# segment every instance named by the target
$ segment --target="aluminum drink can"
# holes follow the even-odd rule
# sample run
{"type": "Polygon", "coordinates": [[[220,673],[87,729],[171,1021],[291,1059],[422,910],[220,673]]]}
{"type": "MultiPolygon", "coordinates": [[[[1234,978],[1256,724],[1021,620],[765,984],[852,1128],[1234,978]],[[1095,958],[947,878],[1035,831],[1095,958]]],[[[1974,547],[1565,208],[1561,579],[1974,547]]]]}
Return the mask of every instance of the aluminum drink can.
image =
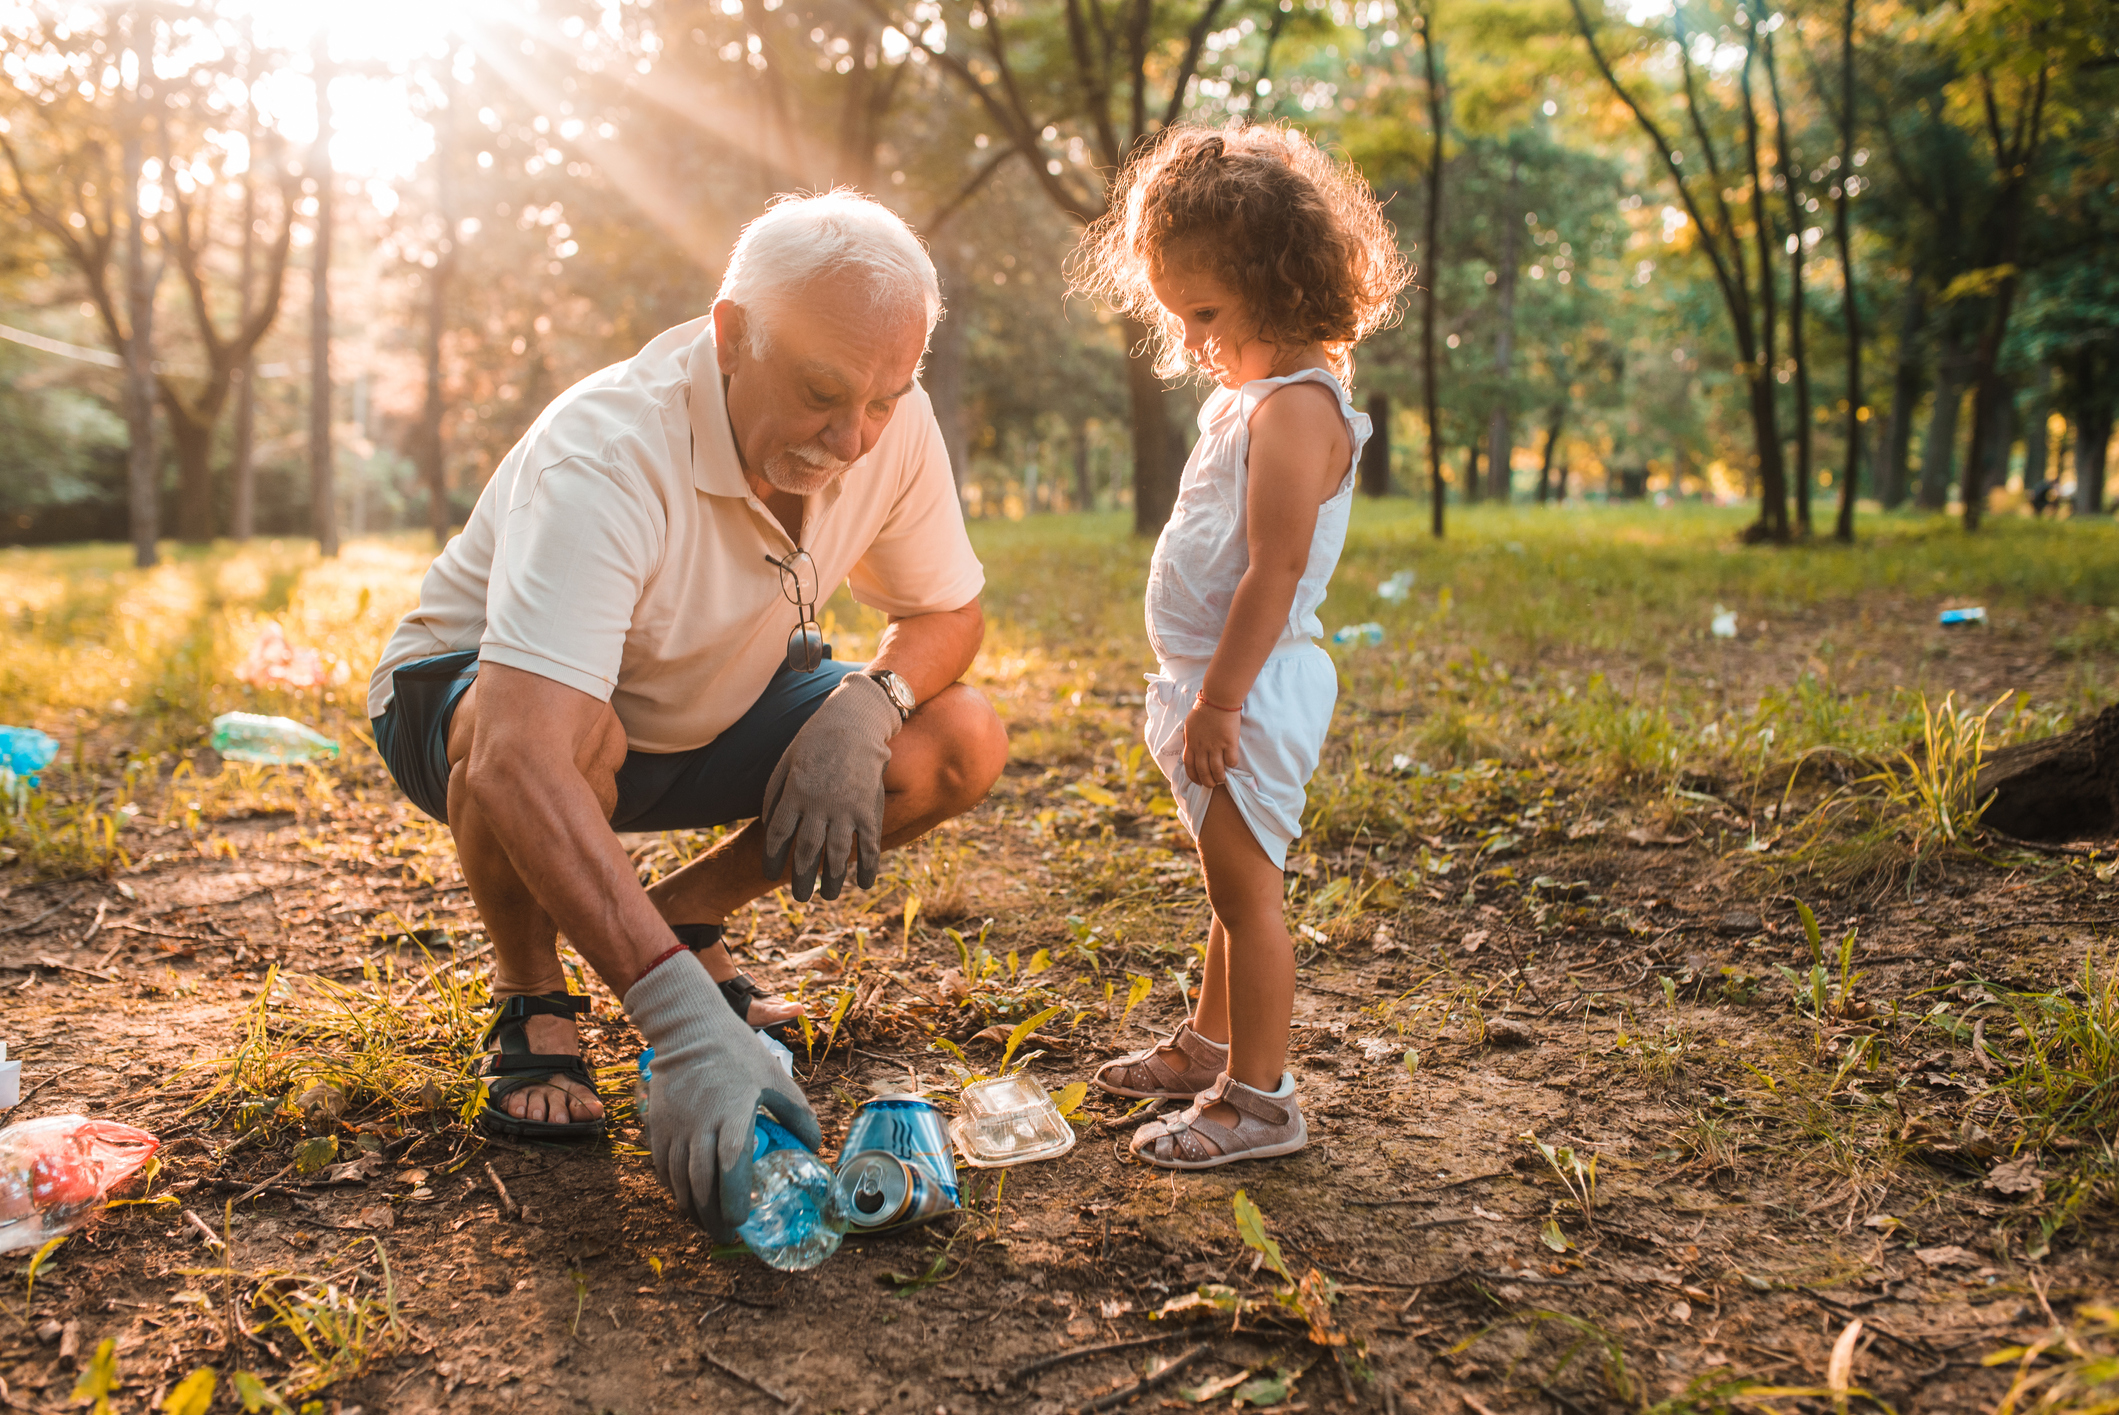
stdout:
{"type": "Polygon", "coordinates": [[[885,1150],[870,1149],[842,1158],[832,1181],[832,1204],[852,1229],[873,1232],[915,1224],[956,1211],[958,1205],[925,1170],[885,1150]]]}
{"type": "Polygon", "coordinates": [[[930,1102],[916,1095],[896,1094],[875,1097],[858,1107],[840,1154],[848,1159],[868,1151],[886,1151],[924,1174],[940,1191],[952,1208],[961,1202],[953,1147],[940,1114],[930,1102]]]}

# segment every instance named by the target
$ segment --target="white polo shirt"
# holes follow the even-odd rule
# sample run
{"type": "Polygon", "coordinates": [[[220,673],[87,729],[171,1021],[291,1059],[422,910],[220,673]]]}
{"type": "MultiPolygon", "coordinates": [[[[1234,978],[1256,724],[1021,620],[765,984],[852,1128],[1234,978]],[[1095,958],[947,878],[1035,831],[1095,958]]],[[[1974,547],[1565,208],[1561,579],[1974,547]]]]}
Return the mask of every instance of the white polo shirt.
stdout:
{"type": "MultiPolygon", "coordinates": [[[[427,656],[476,647],[482,660],[532,672],[611,703],[636,751],[673,752],[705,746],[750,709],[783,663],[787,637],[800,618],[768,556],[783,557],[797,547],[744,480],[725,409],[710,320],[703,317],[661,334],[632,359],[595,373],[556,398],[509,453],[485,488],[465,528],[434,561],[423,581],[420,602],[391,637],[370,682],[370,716],[389,707],[394,669],[427,656]]],[[[966,534],[943,440],[925,392],[915,386],[869,453],[805,505],[803,544],[817,564],[821,600],[846,581],[857,601],[897,617],[956,610],[978,597],[985,577],[966,534]]]]}

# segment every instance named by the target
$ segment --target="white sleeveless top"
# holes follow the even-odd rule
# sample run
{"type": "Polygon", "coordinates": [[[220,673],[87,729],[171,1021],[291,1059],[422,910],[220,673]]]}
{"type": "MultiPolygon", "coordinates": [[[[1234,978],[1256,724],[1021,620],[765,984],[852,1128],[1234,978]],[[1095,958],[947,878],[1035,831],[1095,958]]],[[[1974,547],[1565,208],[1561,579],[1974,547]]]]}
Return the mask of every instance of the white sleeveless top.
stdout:
{"type": "Polygon", "coordinates": [[[1217,389],[1198,414],[1201,436],[1187,461],[1174,508],[1153,553],[1146,594],[1146,618],[1151,645],[1164,665],[1182,665],[1210,658],[1220,639],[1234,594],[1248,566],[1247,515],[1249,420],[1260,404],[1280,387],[1301,382],[1319,382],[1333,391],[1348,429],[1353,448],[1346,474],[1333,494],[1320,505],[1308,560],[1274,654],[1306,645],[1323,634],[1317,614],[1345,541],[1360,452],[1371,433],[1370,420],[1354,408],[1338,380],[1328,370],[1309,368],[1288,376],[1254,380],[1235,390],[1217,389]]]}
{"type": "Polygon", "coordinates": [[[1336,702],[1337,673],[1330,655],[1313,641],[1322,631],[1317,613],[1344,543],[1360,452],[1371,431],[1369,419],[1354,410],[1337,380],[1328,371],[1313,369],[1217,391],[1200,413],[1201,436],[1187,464],[1176,504],[1153,555],[1146,597],[1147,628],[1162,671],[1149,676],[1143,734],[1151,755],[1170,781],[1180,820],[1197,837],[1212,791],[1190,780],[1183,766],[1183,725],[1226,624],[1232,597],[1249,563],[1247,537],[1249,418],[1263,400],[1284,385],[1305,381],[1325,383],[1336,394],[1352,440],[1352,455],[1341,483],[1321,505],[1306,567],[1278,641],[1241,706],[1237,765],[1227,772],[1226,790],[1256,840],[1276,865],[1284,865],[1289,844],[1300,834],[1307,784],[1318,763],[1336,702]]]}

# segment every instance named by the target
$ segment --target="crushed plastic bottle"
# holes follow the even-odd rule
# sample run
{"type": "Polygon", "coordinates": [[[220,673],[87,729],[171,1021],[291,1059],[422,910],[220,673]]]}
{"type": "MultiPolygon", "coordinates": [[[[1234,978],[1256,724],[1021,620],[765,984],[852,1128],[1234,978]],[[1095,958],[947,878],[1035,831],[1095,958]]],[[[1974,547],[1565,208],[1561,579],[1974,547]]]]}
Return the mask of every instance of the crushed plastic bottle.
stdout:
{"type": "Polygon", "coordinates": [[[1416,572],[1410,569],[1401,569],[1380,583],[1377,590],[1378,596],[1388,602],[1397,603],[1408,599],[1416,582],[1416,572]]]}
{"type": "Polygon", "coordinates": [[[1736,611],[1730,610],[1718,603],[1714,607],[1711,618],[1711,633],[1714,638],[1731,639],[1738,637],[1738,616],[1736,611]]]}
{"type": "Polygon", "coordinates": [[[129,1125],[77,1115],[60,1115],[28,1121],[0,1129],[0,1254],[31,1249],[70,1231],[103,1200],[103,1196],[145,1165],[159,1146],[157,1137],[129,1125]]]}
{"type": "Polygon", "coordinates": [[[1368,622],[1341,627],[1331,635],[1331,641],[1338,645],[1380,645],[1384,640],[1385,632],[1381,623],[1368,622]]]}
{"type": "Polygon", "coordinates": [[[1974,625],[1985,625],[1987,621],[1987,612],[1983,605],[1943,610],[1939,613],[1939,624],[1944,627],[1962,627],[1974,625]]]}
{"type": "Polygon", "coordinates": [[[339,744],[294,719],[231,711],[213,719],[211,745],[226,760],[279,765],[294,764],[339,754],[339,744]]]}
{"type": "MultiPolygon", "coordinates": [[[[795,1137],[761,1108],[755,1116],[751,1215],[736,1233],[759,1259],[779,1271],[804,1271],[820,1265],[838,1249],[847,1225],[831,1195],[832,1172],[795,1137]]],[[[644,1130],[649,1123],[648,1098],[654,1048],[647,1048],[639,1056],[635,1099],[644,1130]]],[[[759,1038],[768,1050],[792,1058],[786,1049],[760,1033],[759,1038]]]]}

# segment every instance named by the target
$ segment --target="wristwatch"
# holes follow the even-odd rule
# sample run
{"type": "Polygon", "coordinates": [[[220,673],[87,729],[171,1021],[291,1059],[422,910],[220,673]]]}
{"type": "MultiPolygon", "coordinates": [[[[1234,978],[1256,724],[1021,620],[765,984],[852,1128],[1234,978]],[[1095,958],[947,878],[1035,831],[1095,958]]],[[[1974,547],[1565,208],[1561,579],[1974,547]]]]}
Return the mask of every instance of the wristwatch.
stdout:
{"type": "Polygon", "coordinates": [[[886,668],[870,668],[862,671],[879,685],[900,715],[901,723],[907,722],[919,703],[909,682],[893,670],[886,668]]]}

